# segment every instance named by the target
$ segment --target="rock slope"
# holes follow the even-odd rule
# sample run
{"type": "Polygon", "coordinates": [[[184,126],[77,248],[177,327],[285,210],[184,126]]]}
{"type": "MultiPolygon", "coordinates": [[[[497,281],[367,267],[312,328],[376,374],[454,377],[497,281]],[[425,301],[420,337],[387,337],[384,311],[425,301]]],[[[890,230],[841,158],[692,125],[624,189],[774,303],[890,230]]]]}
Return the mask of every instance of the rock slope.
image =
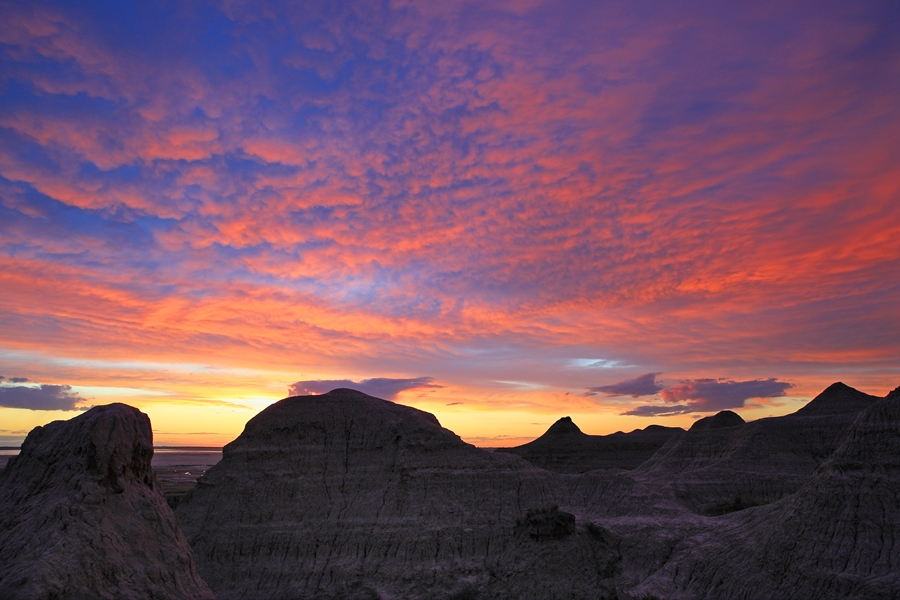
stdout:
{"type": "Polygon", "coordinates": [[[11,459],[0,475],[0,598],[18,599],[211,599],[213,594],[197,574],[192,553],[151,474],[152,435],[148,416],[122,403],[96,407],[69,421],[58,421],[34,429],[25,440],[19,455],[11,459]]]}
{"type": "Polygon", "coordinates": [[[643,583],[639,589],[667,598],[792,599],[796,598],[886,600],[900,597],[900,389],[869,405],[856,419],[843,442],[796,493],[772,504],[721,518],[715,533],[705,532],[683,542],[666,565],[643,583]]]}
{"type": "Polygon", "coordinates": [[[602,528],[579,522],[566,506],[556,507],[562,485],[559,476],[536,468],[516,456],[479,450],[441,427],[433,415],[348,390],[336,390],[322,396],[292,397],[274,404],[252,419],[239,438],[224,448],[223,460],[199,480],[198,487],[184,497],[175,512],[196,554],[200,571],[220,600],[236,598],[458,598],[613,598],[612,580],[618,562],[617,539],[602,528]]]}
{"type": "MultiPolygon", "coordinates": [[[[122,404],[94,409],[75,419],[36,429],[0,477],[0,598],[212,598],[198,571],[220,599],[487,599],[638,598],[752,600],[757,598],[900,599],[900,388],[881,400],[836,383],[795,414],[747,423],[728,411],[699,421],[688,431],[677,432],[638,469],[596,469],[574,475],[540,469],[514,454],[483,451],[466,444],[426,413],[347,390],[280,401],[256,416],[177,508],[183,538],[150,472],[150,426],[146,416],[122,404]],[[746,490],[764,502],[755,506],[743,500],[709,504],[746,490]]],[[[586,438],[568,418],[551,428],[546,440],[586,438]]]]}
{"type": "Polygon", "coordinates": [[[754,557],[762,572],[775,575],[765,583],[770,583],[773,597],[788,597],[794,590],[801,589],[818,598],[865,598],[870,600],[896,598],[900,595],[900,388],[886,398],[871,405],[856,419],[844,442],[797,493],[761,522],[759,533],[761,541],[754,557]]]}
{"type": "Polygon", "coordinates": [[[794,415],[803,417],[826,416],[850,414],[857,415],[880,399],[880,398],[861,392],[841,382],[837,382],[831,385],[809,403],[797,411],[794,415]]]}
{"type": "Polygon", "coordinates": [[[496,451],[521,456],[533,464],[544,469],[560,473],[580,473],[600,469],[634,469],[647,460],[674,435],[684,430],[654,425],[628,433],[619,432],[604,436],[587,435],[582,432],[570,417],[563,417],[556,422],[540,437],[533,441],[517,447],[500,449],[496,451]]]}
{"type": "Polygon", "coordinates": [[[796,492],[809,478],[818,466],[838,448],[859,413],[878,399],[853,389],[840,382],[829,387],[798,412],[785,416],[760,419],[746,424],[722,413],[699,421],[688,431],[674,436],[649,460],[635,470],[634,475],[640,481],[651,482],[660,490],[667,489],[672,496],[694,512],[714,515],[774,501],[796,492]]]}

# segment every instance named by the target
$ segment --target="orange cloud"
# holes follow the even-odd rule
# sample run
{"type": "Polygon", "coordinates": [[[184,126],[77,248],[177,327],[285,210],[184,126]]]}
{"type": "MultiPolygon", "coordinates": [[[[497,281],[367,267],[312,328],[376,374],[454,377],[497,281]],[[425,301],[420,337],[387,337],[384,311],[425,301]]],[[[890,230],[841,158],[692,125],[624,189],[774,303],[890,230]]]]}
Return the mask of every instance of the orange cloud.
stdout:
{"type": "MultiPolygon", "coordinates": [[[[633,5],[556,6],[514,2],[492,7],[412,2],[370,6],[342,3],[332,11],[286,11],[278,4],[231,3],[201,16],[186,6],[162,28],[142,27],[140,41],[112,33],[98,14],[41,4],[12,10],[0,29],[9,84],[0,98],[0,350],[101,361],[121,356],[158,364],[195,364],[195,357],[231,369],[270,369],[273,391],[297,380],[436,377],[446,401],[517,409],[515,397],[527,397],[524,410],[552,412],[588,388],[602,389],[659,371],[683,380],[790,381],[798,397],[817,392],[834,378],[859,377],[873,392],[896,386],[896,264],[900,251],[900,178],[896,174],[900,120],[896,115],[900,62],[876,8],[854,7],[852,20],[828,7],[807,14],[767,2],[745,12],[726,7],[707,13],[655,4],[646,14],[633,5]],[[600,356],[605,367],[572,367],[566,360],[600,356]],[[202,16],[206,38],[179,35],[202,16]]],[[[194,385],[173,377],[184,398],[199,402],[194,385]]],[[[109,381],[127,377],[110,366],[109,381]]],[[[103,381],[100,371],[77,381],[103,381]]]]}

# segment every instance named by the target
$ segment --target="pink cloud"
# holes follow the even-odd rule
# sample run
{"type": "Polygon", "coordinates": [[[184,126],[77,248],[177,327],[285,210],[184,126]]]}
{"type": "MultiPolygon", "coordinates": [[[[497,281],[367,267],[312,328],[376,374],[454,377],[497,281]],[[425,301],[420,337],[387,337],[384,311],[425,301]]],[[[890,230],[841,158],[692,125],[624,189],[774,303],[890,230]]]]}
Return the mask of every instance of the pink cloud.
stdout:
{"type": "MultiPolygon", "coordinates": [[[[397,372],[383,365],[415,359],[416,372],[434,373],[435,362],[461,360],[466,349],[485,342],[500,354],[513,347],[523,361],[541,349],[582,348],[695,380],[732,365],[757,364],[744,381],[767,380],[772,364],[889,364],[896,355],[892,279],[900,249],[900,180],[897,176],[896,54],[857,60],[880,31],[872,18],[847,21],[826,10],[814,18],[771,5],[730,14],[736,21],[721,27],[721,15],[666,8],[642,16],[630,5],[592,5],[577,14],[538,3],[511,3],[486,12],[469,5],[342,6],[332,14],[280,13],[276,5],[228,4],[224,46],[235,76],[196,49],[162,65],[144,48],[118,52],[86,14],[21,9],[0,28],[16,77],[34,98],[1,111],[0,175],[18,191],[3,196],[3,207],[21,220],[6,232],[2,307],[18,320],[4,332],[3,345],[73,353],[86,343],[97,355],[112,351],[160,357],[187,357],[201,349],[221,360],[366,366],[346,372],[397,372]],[[69,67],[66,75],[36,67],[34,57],[69,67]],[[786,22],[782,37],[766,25],[773,12],[786,22]],[[59,330],[51,343],[34,333],[59,330]],[[138,231],[141,244],[121,241],[138,231]],[[60,234],[43,235],[52,221],[60,234]]],[[[587,377],[571,390],[597,385],[587,377]]]]}

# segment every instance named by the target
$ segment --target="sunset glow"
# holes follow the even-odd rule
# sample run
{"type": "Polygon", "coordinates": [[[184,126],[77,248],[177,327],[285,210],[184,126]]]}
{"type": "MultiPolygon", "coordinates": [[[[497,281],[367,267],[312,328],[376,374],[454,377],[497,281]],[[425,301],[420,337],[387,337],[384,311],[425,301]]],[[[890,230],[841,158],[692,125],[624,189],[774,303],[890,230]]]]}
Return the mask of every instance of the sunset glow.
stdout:
{"type": "Polygon", "coordinates": [[[689,426],[694,419],[728,407],[749,420],[794,411],[835,380],[880,397],[900,383],[900,9],[896,2],[695,3],[639,2],[227,2],[3,2],[0,34],[0,445],[18,445],[30,429],[95,404],[126,402],[151,415],[156,444],[221,445],[235,438],[249,417],[293,391],[321,393],[334,381],[434,413],[444,425],[478,446],[513,445],[535,438],[560,416],[570,415],[586,433],[601,434],[658,424],[689,426]]]}

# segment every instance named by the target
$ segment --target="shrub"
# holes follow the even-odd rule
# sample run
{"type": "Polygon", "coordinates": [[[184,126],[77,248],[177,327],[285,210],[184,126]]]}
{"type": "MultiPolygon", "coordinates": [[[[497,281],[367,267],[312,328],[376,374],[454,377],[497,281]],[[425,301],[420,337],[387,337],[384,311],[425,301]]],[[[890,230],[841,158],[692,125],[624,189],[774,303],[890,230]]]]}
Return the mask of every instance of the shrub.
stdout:
{"type": "Polygon", "coordinates": [[[558,506],[554,504],[543,508],[529,509],[526,513],[525,517],[517,521],[516,529],[518,533],[527,533],[532,539],[540,541],[562,539],[569,536],[575,532],[575,516],[569,513],[559,511],[558,506]]]}
{"type": "Polygon", "coordinates": [[[448,598],[448,600],[477,600],[478,596],[477,590],[473,584],[468,584],[460,590],[452,594],[448,598]]]}

